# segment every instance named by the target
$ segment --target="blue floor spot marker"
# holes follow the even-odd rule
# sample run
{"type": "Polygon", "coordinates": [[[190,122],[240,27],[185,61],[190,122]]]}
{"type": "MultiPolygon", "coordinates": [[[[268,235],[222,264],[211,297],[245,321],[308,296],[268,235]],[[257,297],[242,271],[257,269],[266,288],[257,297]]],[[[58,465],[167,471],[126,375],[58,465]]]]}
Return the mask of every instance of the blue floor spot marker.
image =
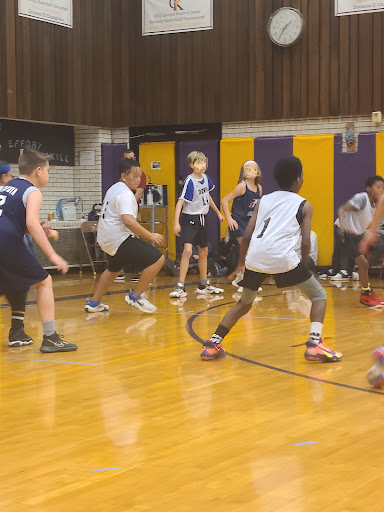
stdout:
{"type": "Polygon", "coordinates": [[[116,467],[114,468],[110,468],[94,469],[91,471],[95,472],[106,471],[119,470],[120,468],[121,467],[116,467]]]}
{"type": "Polygon", "coordinates": [[[309,442],[304,442],[295,444],[294,446],[300,446],[314,444],[317,442],[315,441],[307,441],[309,442]]]}

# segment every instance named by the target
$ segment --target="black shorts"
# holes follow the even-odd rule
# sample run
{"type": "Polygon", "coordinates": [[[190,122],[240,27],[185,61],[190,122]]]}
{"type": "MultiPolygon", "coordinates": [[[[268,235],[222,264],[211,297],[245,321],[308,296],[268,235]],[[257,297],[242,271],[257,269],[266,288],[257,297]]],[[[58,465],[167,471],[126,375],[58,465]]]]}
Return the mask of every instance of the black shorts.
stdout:
{"type": "Polygon", "coordinates": [[[182,213],[181,218],[181,232],[183,244],[187,243],[198,246],[202,248],[207,247],[207,234],[205,224],[205,215],[190,215],[182,213]]]}
{"type": "Polygon", "coordinates": [[[361,255],[360,249],[359,248],[359,244],[362,239],[364,235],[359,235],[348,233],[344,233],[344,239],[345,249],[349,256],[355,259],[361,255]]]}
{"type": "Polygon", "coordinates": [[[285,273],[273,274],[267,274],[253,271],[246,269],[245,271],[243,280],[238,283],[238,285],[256,292],[264,280],[270,275],[274,278],[277,287],[282,288],[294,286],[306,281],[312,276],[311,272],[307,268],[301,261],[297,267],[285,273]]]}
{"type": "Polygon", "coordinates": [[[156,248],[142,240],[140,238],[129,236],[120,246],[115,255],[111,256],[107,254],[108,265],[107,267],[110,272],[120,272],[126,265],[131,264],[143,269],[148,267],[155,263],[163,254],[156,248]]]}

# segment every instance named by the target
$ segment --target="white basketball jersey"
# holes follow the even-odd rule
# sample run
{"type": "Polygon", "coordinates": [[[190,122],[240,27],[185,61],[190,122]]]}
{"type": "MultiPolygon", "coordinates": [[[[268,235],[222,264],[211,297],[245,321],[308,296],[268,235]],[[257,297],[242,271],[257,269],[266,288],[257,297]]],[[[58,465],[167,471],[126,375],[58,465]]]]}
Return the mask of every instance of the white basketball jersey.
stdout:
{"type": "Polygon", "coordinates": [[[253,271],[271,274],[275,274],[287,272],[295,268],[299,264],[300,260],[296,253],[294,248],[301,234],[301,211],[299,214],[300,205],[305,203],[305,199],[295,193],[286,191],[277,191],[264,196],[260,199],[256,223],[246,258],[246,268],[253,271]]]}
{"type": "Polygon", "coordinates": [[[204,173],[200,181],[190,175],[185,181],[182,193],[180,197],[185,201],[182,209],[183,213],[191,215],[206,215],[209,210],[209,192],[215,188],[210,178],[204,173]]]}

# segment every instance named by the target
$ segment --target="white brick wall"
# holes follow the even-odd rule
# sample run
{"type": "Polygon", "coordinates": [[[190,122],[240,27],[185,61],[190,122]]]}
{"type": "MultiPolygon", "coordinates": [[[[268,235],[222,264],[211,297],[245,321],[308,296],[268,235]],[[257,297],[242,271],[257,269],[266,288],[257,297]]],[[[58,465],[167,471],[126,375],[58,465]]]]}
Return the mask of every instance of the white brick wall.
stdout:
{"type": "MultiPolygon", "coordinates": [[[[375,132],[382,131],[384,127],[375,125],[371,120],[371,116],[350,116],[348,117],[318,118],[311,118],[290,120],[268,121],[261,121],[237,123],[223,123],[222,132],[222,138],[259,137],[316,134],[335,134],[339,133],[343,134],[343,150],[346,150],[344,136],[346,132],[346,124],[350,122],[354,122],[356,135],[361,132],[375,132]]],[[[358,141],[356,136],[356,148],[358,141]]]]}

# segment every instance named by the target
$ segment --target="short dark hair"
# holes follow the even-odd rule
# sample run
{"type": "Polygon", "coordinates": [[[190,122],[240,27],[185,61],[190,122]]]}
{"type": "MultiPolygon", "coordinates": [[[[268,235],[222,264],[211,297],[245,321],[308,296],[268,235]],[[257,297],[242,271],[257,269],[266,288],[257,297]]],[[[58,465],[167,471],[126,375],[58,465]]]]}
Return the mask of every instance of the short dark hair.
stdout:
{"type": "Polygon", "coordinates": [[[18,159],[18,165],[21,175],[30,175],[38,167],[42,167],[49,164],[51,157],[49,154],[45,154],[33,149],[25,149],[18,159]]]}
{"type": "Polygon", "coordinates": [[[381,181],[379,182],[384,182],[384,180],[381,176],[377,175],[373,176],[371,176],[367,179],[365,183],[365,187],[372,187],[376,182],[381,181]]]}
{"type": "Polygon", "coordinates": [[[302,164],[299,158],[292,156],[294,157],[285,158],[278,161],[275,166],[274,171],[274,177],[280,189],[285,190],[289,190],[292,186],[295,181],[302,175],[302,164]]]}
{"type": "Polygon", "coordinates": [[[133,168],[137,168],[140,167],[140,163],[136,160],[132,159],[123,158],[120,163],[120,173],[122,173],[126,174],[132,170],[133,168]]]}

